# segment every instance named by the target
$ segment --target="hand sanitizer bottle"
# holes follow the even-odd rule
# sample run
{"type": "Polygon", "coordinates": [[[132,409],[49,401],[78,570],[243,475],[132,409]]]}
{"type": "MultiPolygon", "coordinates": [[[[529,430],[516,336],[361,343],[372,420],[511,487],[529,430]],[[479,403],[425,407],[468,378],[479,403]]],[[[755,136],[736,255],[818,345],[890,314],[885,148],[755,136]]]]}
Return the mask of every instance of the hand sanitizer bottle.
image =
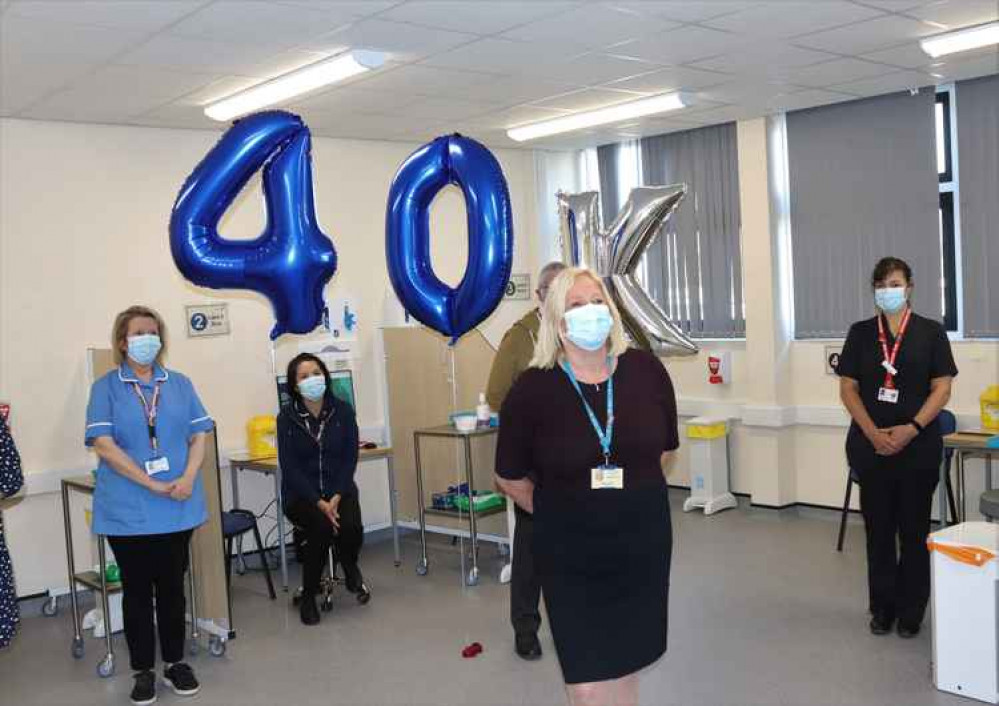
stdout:
{"type": "Polygon", "coordinates": [[[476,407],[476,411],[477,425],[481,427],[484,426],[488,426],[490,422],[491,412],[490,408],[486,400],[484,393],[480,393],[478,404],[476,407]]]}

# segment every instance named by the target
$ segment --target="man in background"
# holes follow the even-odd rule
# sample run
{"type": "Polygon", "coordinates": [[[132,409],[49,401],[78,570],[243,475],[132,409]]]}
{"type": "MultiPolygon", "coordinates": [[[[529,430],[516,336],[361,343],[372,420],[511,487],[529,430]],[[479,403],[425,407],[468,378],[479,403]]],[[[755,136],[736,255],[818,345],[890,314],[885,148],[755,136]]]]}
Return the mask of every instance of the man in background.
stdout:
{"type": "MultiPolygon", "coordinates": [[[[541,619],[539,611],[540,585],[535,571],[532,547],[533,517],[516,506],[516,522],[513,541],[513,558],[511,584],[511,620],[515,633],[515,652],[526,660],[540,659],[542,652],[538,636],[541,619]]],[[[491,410],[499,411],[508,392],[521,373],[527,369],[532,358],[540,324],[541,308],[534,308],[511,327],[504,336],[491,368],[486,395],[491,410]]],[[[550,283],[565,266],[562,262],[550,262],[541,269],[535,293],[540,305],[544,302],[550,283]]]]}

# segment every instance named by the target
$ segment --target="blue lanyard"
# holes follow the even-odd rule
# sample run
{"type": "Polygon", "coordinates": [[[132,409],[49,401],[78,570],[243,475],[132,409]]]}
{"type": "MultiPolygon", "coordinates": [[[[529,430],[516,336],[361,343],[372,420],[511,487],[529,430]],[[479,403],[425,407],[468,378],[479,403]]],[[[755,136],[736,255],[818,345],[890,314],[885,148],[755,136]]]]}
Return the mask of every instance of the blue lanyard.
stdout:
{"type": "Polygon", "coordinates": [[[594,412],[583,395],[581,388],[568,362],[563,361],[562,366],[583,403],[591,424],[598,437],[604,457],[605,465],[609,465],[610,453],[613,434],[614,421],[613,408],[613,373],[610,374],[607,380],[607,395],[606,416],[607,422],[606,429],[602,429],[594,412]]]}

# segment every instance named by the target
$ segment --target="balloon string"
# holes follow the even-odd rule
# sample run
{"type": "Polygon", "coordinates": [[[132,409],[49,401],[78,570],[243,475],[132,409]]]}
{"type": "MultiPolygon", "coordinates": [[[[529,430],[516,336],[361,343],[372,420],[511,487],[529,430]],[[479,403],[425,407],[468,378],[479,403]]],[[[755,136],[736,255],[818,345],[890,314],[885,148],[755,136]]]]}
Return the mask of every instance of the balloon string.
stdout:
{"type": "MultiPolygon", "coordinates": [[[[458,398],[455,345],[451,343],[448,347],[452,401],[452,413],[456,414],[459,412],[458,405],[458,398]]],[[[459,530],[459,550],[462,592],[466,591],[468,587],[467,583],[468,577],[466,562],[466,551],[464,534],[459,530]]],[[[464,511],[459,505],[458,512],[459,527],[463,524],[464,516],[464,511]]],[[[455,479],[460,495],[462,480],[460,471],[455,479]]],[[[456,464],[456,468],[465,463],[464,455],[462,454],[461,464],[456,464]]],[[[466,629],[465,643],[469,642],[469,636],[466,629]]],[[[469,486],[469,503],[473,502],[469,486]]]]}

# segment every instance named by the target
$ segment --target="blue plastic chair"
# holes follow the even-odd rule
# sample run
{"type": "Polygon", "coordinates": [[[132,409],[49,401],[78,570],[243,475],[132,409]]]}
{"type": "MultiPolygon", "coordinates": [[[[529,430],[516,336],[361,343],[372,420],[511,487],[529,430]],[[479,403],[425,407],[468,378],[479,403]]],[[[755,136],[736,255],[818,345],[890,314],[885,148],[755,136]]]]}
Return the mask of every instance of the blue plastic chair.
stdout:
{"type": "MultiPolygon", "coordinates": [[[[846,526],[849,511],[853,485],[861,483],[858,471],[849,468],[845,498],[842,510],[836,550],[842,552],[844,543],[846,526]]],[[[945,467],[945,490],[951,515],[952,523],[956,523],[958,517],[951,477],[951,467],[954,453],[954,449],[944,449],[942,460],[945,467]]],[[[955,415],[947,409],[941,411],[937,418],[942,436],[956,432],[957,424],[955,415]]],[[[944,524],[947,518],[941,518],[940,523],[944,524]]]]}
{"type": "Polygon", "coordinates": [[[251,511],[242,509],[234,509],[227,512],[222,512],[222,527],[225,544],[225,572],[227,588],[230,586],[233,542],[238,537],[248,532],[252,532],[257,546],[257,551],[260,556],[271,600],[276,600],[276,595],[268,564],[255,515],[251,511]]]}

